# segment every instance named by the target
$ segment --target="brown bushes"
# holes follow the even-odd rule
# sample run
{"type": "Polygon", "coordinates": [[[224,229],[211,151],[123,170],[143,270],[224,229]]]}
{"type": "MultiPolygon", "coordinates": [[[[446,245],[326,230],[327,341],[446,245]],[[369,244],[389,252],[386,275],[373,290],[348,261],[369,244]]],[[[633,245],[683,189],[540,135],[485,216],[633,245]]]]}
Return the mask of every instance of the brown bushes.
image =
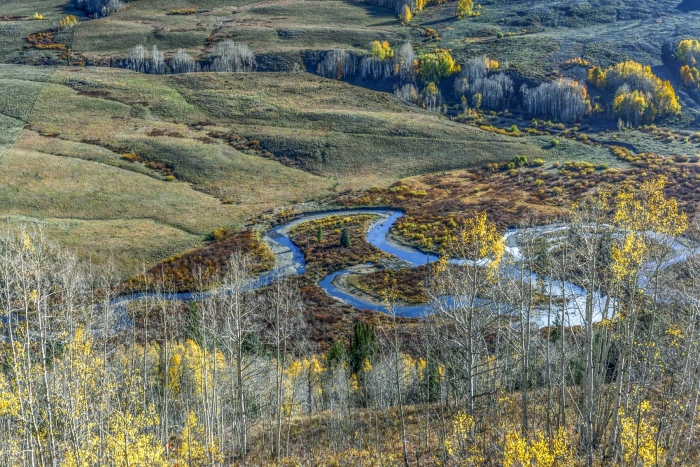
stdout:
{"type": "Polygon", "coordinates": [[[33,48],[45,50],[50,49],[67,50],[67,46],[63,44],[56,43],[53,41],[54,33],[50,32],[39,32],[29,35],[27,38],[28,44],[25,46],[28,48],[33,48]]]}
{"type": "Polygon", "coordinates": [[[251,254],[255,262],[254,273],[260,273],[271,269],[274,264],[274,256],[265,243],[261,241],[257,232],[250,229],[239,232],[233,232],[224,228],[220,228],[212,232],[213,242],[197,249],[170,257],[147,271],[145,275],[139,275],[130,279],[123,284],[124,289],[128,291],[136,291],[147,290],[151,284],[162,278],[175,291],[195,291],[201,286],[205,287],[220,271],[227,263],[231,254],[236,251],[246,252],[251,254]]]}

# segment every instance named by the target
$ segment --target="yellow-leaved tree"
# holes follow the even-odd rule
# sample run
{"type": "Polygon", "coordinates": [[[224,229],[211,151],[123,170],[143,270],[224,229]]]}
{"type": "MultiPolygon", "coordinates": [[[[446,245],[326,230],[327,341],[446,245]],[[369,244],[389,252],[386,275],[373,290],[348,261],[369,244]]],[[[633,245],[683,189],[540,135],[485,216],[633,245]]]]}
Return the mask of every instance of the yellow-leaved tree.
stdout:
{"type": "MultiPolygon", "coordinates": [[[[669,250],[665,245],[668,240],[685,232],[688,226],[687,215],[681,212],[676,199],[666,197],[664,191],[667,182],[664,176],[642,183],[639,189],[625,188],[616,195],[613,221],[617,234],[611,249],[612,294],[626,298],[616,305],[616,314],[621,320],[618,333],[619,347],[615,385],[610,437],[608,443],[610,450],[617,451],[619,434],[629,430],[629,420],[622,419],[623,398],[626,397],[622,376],[625,372],[637,347],[637,339],[634,332],[642,311],[646,309],[648,297],[652,296],[646,325],[653,329],[662,317],[658,316],[660,278],[669,250]]],[[[654,368],[661,362],[653,344],[645,347],[642,357],[646,368],[654,368]]],[[[645,405],[640,413],[646,413],[650,406],[645,405]]]]}
{"type": "Polygon", "coordinates": [[[422,11],[429,2],[429,0],[416,0],[415,7],[415,11],[419,11],[418,12],[422,11]]]}
{"type": "Polygon", "coordinates": [[[399,16],[399,18],[402,22],[406,23],[410,23],[411,19],[412,19],[413,15],[409,6],[408,4],[404,5],[399,16]]]}
{"type": "MultiPolygon", "coordinates": [[[[457,336],[449,342],[463,357],[464,363],[460,365],[458,377],[465,381],[466,389],[465,399],[466,415],[474,418],[475,410],[474,402],[479,390],[477,382],[477,368],[489,354],[485,336],[498,311],[482,302],[496,282],[496,274],[503,256],[505,247],[504,238],[494,223],[488,220],[486,213],[482,212],[466,220],[450,235],[445,247],[444,254],[435,266],[436,279],[432,292],[434,307],[434,314],[436,321],[453,329],[457,336]]],[[[468,438],[469,443],[473,442],[474,434],[473,428],[468,438]]]]}
{"type": "Polygon", "coordinates": [[[665,464],[663,460],[665,452],[663,448],[656,443],[656,429],[649,424],[646,418],[651,406],[650,402],[646,401],[642,401],[639,405],[636,416],[626,416],[622,408],[619,415],[622,427],[621,432],[621,441],[623,458],[625,466],[636,467],[651,467],[665,464]]]}
{"type": "Polygon", "coordinates": [[[474,12],[473,10],[474,4],[473,0],[459,0],[457,6],[457,15],[460,19],[471,16],[474,16],[474,12]]]}
{"type": "Polygon", "coordinates": [[[371,49],[372,56],[379,58],[383,61],[394,57],[394,51],[391,47],[388,41],[383,41],[381,42],[376,40],[372,42],[371,49]]]}

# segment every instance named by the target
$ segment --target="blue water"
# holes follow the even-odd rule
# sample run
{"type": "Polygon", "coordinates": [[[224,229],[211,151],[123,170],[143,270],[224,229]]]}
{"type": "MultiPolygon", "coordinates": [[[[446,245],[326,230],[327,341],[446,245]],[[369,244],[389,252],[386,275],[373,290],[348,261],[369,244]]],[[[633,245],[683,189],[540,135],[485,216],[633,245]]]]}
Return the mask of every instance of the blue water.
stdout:
{"type": "MultiPolygon", "coordinates": [[[[396,245],[389,243],[387,236],[389,231],[396,221],[403,216],[403,212],[393,212],[386,221],[377,224],[370,229],[367,234],[367,239],[368,243],[385,252],[393,255],[408,263],[413,267],[428,264],[439,260],[437,256],[428,254],[409,248],[396,245]]],[[[390,213],[393,211],[384,211],[390,213]]]]}
{"type": "MultiPolygon", "coordinates": [[[[326,291],[331,296],[347,304],[359,309],[368,310],[378,312],[388,312],[385,305],[369,302],[351,294],[341,291],[332,283],[336,277],[350,273],[344,270],[326,276],[318,285],[326,291]]],[[[423,317],[427,314],[429,310],[427,305],[414,305],[412,306],[395,306],[394,310],[398,316],[407,317],[423,317]]]]}
{"type": "MultiPolygon", "coordinates": [[[[291,260],[285,268],[275,269],[263,274],[250,284],[249,289],[258,288],[267,285],[276,279],[286,276],[304,274],[306,267],[305,258],[301,251],[291,240],[285,230],[292,222],[298,224],[305,221],[332,215],[354,215],[362,213],[373,213],[386,217],[372,225],[366,235],[367,242],[375,247],[404,261],[412,267],[428,264],[439,260],[437,256],[424,253],[414,249],[390,243],[387,237],[390,230],[403,213],[398,211],[377,209],[333,211],[308,214],[287,224],[278,226],[270,230],[266,235],[267,240],[274,244],[278,256],[291,255],[291,260]]],[[[585,291],[574,284],[565,283],[563,289],[561,285],[546,278],[540,278],[540,282],[547,288],[551,288],[554,295],[559,295],[564,291],[567,297],[567,305],[563,311],[568,325],[579,324],[585,303],[585,291]]],[[[333,283],[334,279],[351,272],[346,269],[326,276],[318,285],[332,297],[356,308],[379,312],[387,312],[386,307],[382,304],[369,301],[338,289],[333,283]]],[[[430,312],[430,305],[429,304],[397,306],[394,310],[398,316],[411,317],[424,317],[430,312]]],[[[177,293],[161,295],[161,298],[172,300],[196,300],[208,297],[210,293],[177,293]]],[[[124,305],[129,301],[151,296],[149,293],[140,293],[127,296],[123,296],[114,300],[115,307],[124,311],[124,305]]],[[[596,321],[609,310],[604,310],[605,297],[595,293],[594,302],[596,321]]],[[[519,260],[519,250],[517,244],[506,249],[514,260],[519,260]]],[[[539,280],[534,273],[526,272],[526,276],[535,283],[539,280]]],[[[510,274],[519,275],[519,269],[514,264],[510,274]]],[[[450,298],[444,298],[443,305],[455,302],[450,298]]],[[[464,264],[464,260],[452,259],[451,263],[464,264]]],[[[516,231],[510,231],[506,234],[507,238],[513,235],[516,231]]],[[[677,251],[677,257],[682,255],[677,251]]]]}

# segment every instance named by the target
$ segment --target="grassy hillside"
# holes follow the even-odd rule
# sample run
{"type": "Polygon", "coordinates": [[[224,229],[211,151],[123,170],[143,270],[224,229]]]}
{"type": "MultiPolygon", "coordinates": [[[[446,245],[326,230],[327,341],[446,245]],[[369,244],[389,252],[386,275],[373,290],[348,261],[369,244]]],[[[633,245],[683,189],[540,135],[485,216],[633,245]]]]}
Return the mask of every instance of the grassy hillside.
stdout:
{"type": "MultiPolygon", "coordinates": [[[[163,118],[186,122],[205,116],[183,101],[173,100],[177,92],[165,86],[141,87],[139,104],[80,94],[65,84],[88,83],[91,76],[100,76],[100,70],[57,70],[52,76],[53,69],[3,66],[0,83],[10,91],[0,98],[3,132],[0,184],[0,214],[8,223],[16,222],[19,216],[48,220],[48,230],[65,245],[74,246],[84,255],[94,255],[103,260],[113,255],[126,275],[138,272],[143,261],[150,265],[199,242],[216,227],[238,227],[248,218],[267,209],[325,194],[332,185],[330,181],[255,155],[244,154],[223,143],[198,141],[191,135],[180,135],[177,130],[188,132],[187,125],[165,122],[163,118]],[[129,162],[123,154],[136,152],[142,156],[142,162],[129,162]],[[147,136],[148,132],[155,129],[165,131],[164,136],[147,136]],[[153,101],[153,116],[145,99],[153,101]],[[47,72],[31,74],[35,69],[47,72]]],[[[116,70],[125,79],[112,81],[115,87],[124,89],[129,79],[141,76],[116,70]]]]}
{"type": "MultiPolygon", "coordinates": [[[[247,43],[256,54],[286,54],[310,49],[321,50],[339,47],[367,49],[368,43],[375,39],[402,41],[408,36],[407,28],[401,27],[392,11],[359,2],[308,0],[303,1],[207,0],[194,2],[187,0],[140,0],[129,3],[127,8],[105,18],[93,19],[83,17],[71,7],[68,0],[30,1],[9,0],[3,4],[2,15],[20,15],[11,21],[0,22],[0,40],[5,46],[0,53],[0,61],[6,62],[27,61],[51,55],[43,51],[23,50],[24,40],[29,34],[48,29],[63,15],[75,12],[82,23],[72,31],[57,35],[56,41],[66,45],[92,62],[103,63],[127,56],[129,49],[136,45],[156,46],[170,54],[180,47],[198,56],[205,56],[212,41],[228,38],[247,43]],[[42,21],[27,21],[37,11],[47,18],[42,21]],[[171,14],[175,12],[194,9],[191,14],[171,14]]],[[[270,62],[272,68],[280,66],[270,62]]]]}
{"type": "MultiPolygon", "coordinates": [[[[63,243],[105,259],[113,251],[128,275],[145,259],[149,266],[185,248],[196,246],[216,227],[236,228],[267,210],[326,197],[349,188],[386,187],[400,178],[507,161],[516,156],[562,162],[586,160],[598,164],[616,164],[608,149],[588,141],[587,131],[598,142],[615,140],[663,155],[691,154],[700,151],[697,140],[688,141],[688,134],[661,134],[632,131],[609,135],[610,119],[602,127],[583,125],[566,136],[562,129],[507,136],[469,126],[400,102],[391,95],[306,73],[327,50],[340,47],[365,53],[373,39],[388,40],[394,47],[410,39],[420,52],[439,47],[449,48],[458,62],[487,53],[520,85],[565,76],[585,79],[585,66],[566,66],[566,61],[581,56],[587,63],[607,66],[630,57],[654,65],[659,76],[674,78],[663,63],[662,48],[676,36],[700,36],[698,13],[686,4],[620,0],[612,4],[492,0],[481,3],[480,16],[456,19],[456,2],[431,3],[407,25],[397,20],[395,11],[352,0],[201,0],[138,0],[105,18],[87,19],[66,0],[9,0],[3,4],[0,35],[0,70],[0,215],[10,224],[24,217],[47,220],[47,229],[63,243]],[[205,60],[214,44],[227,38],[247,44],[257,56],[258,74],[199,73],[175,75],[145,75],[114,67],[134,45],[157,46],[169,57],[180,47],[205,60]],[[61,50],[29,48],[28,35],[49,30],[65,14],[76,14],[81,21],[74,29],[54,34],[53,41],[71,49],[72,61],[103,66],[67,67],[61,50]],[[36,11],[44,20],[30,20],[36,11]]],[[[483,115],[483,123],[507,128],[514,124],[525,130],[529,121],[504,114],[483,115]]],[[[685,113],[677,123],[692,128],[693,99],[681,94],[685,113]]],[[[454,98],[449,77],[439,85],[448,100],[454,98]]],[[[358,83],[388,91],[392,83],[358,83]]]]}
{"type": "MultiPolygon", "coordinates": [[[[390,96],[303,73],[231,75],[227,74],[145,75],[114,68],[36,68],[3,66],[1,78],[13,92],[3,93],[0,105],[15,143],[2,160],[3,170],[1,215],[23,215],[35,218],[127,222],[150,220],[145,229],[161,226],[181,232],[153,252],[145,244],[146,257],[164,258],[180,250],[183,239],[193,235],[201,239],[218,226],[234,227],[268,209],[313,199],[338,189],[386,185],[405,176],[511,159],[514,154],[557,159],[564,157],[608,158],[606,151],[571,142],[552,149],[545,138],[501,136],[452,122],[438,115],[407,107],[390,96]],[[250,145],[230,145],[230,134],[240,135],[250,145]]],[[[133,273],[134,258],[143,256],[123,251],[123,261],[133,273]]],[[[63,229],[64,243],[81,245],[69,237],[81,229],[63,229]]],[[[106,222],[98,229],[104,232],[117,225],[106,222]]],[[[134,244],[141,234],[135,231],[134,244]]],[[[103,241],[112,243],[110,234],[103,241]]]]}

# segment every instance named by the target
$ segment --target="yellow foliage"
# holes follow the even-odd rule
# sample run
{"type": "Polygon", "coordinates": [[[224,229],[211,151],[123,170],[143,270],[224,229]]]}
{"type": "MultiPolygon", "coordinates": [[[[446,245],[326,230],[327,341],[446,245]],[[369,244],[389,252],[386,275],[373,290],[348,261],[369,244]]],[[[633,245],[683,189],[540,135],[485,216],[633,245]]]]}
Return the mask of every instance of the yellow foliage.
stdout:
{"type": "Polygon", "coordinates": [[[693,39],[687,39],[680,41],[677,51],[678,56],[680,60],[688,65],[693,66],[698,62],[696,56],[700,54],[700,41],[693,39]]]}
{"type": "Polygon", "coordinates": [[[430,82],[423,90],[423,93],[428,96],[436,96],[439,92],[439,90],[434,82],[430,82]]]}
{"type": "Polygon", "coordinates": [[[503,454],[504,458],[503,463],[503,467],[529,467],[532,457],[528,444],[526,439],[520,436],[515,432],[510,432],[506,434],[506,439],[503,454]]]}
{"type": "Polygon", "coordinates": [[[515,432],[506,433],[506,440],[504,448],[504,467],[568,467],[575,464],[575,448],[569,436],[563,429],[559,429],[551,439],[545,436],[544,432],[538,430],[529,445],[526,439],[515,432]]]}
{"type": "Polygon", "coordinates": [[[685,86],[692,88],[696,88],[700,87],[700,71],[695,67],[691,67],[688,65],[683,65],[680,70],[681,78],[685,86]]]}
{"type": "Polygon", "coordinates": [[[442,78],[447,77],[461,69],[460,65],[456,63],[449,50],[445,49],[435,49],[432,53],[420,54],[418,66],[418,74],[423,81],[427,83],[432,82],[439,82],[442,78]]]}
{"type": "Polygon", "coordinates": [[[642,231],[650,231],[673,236],[682,234],[688,227],[687,215],[679,210],[676,198],[666,198],[664,192],[666,177],[659,177],[642,184],[639,190],[635,191],[629,189],[620,191],[616,198],[616,209],[614,219],[616,225],[627,230],[642,231]]]}
{"type": "Polygon", "coordinates": [[[44,20],[45,18],[45,17],[37,12],[35,12],[31,19],[34,20],[44,20]]]}
{"type": "Polygon", "coordinates": [[[26,232],[22,232],[22,250],[25,251],[34,252],[35,250],[32,244],[32,242],[30,237],[26,232]]]}
{"type": "Polygon", "coordinates": [[[404,22],[409,24],[413,16],[410,8],[408,5],[404,5],[404,6],[400,15],[399,14],[399,19],[404,22]]]}
{"type": "Polygon", "coordinates": [[[429,0],[416,0],[415,11],[422,11],[429,2],[429,0]]]}
{"type": "Polygon", "coordinates": [[[648,108],[649,107],[644,93],[636,90],[632,91],[633,92],[619,94],[613,101],[613,109],[616,115],[624,119],[625,121],[637,126],[641,123],[648,108]]]}
{"type": "Polygon", "coordinates": [[[461,19],[469,16],[473,16],[473,10],[474,4],[473,0],[459,0],[457,6],[457,16],[461,19]]]}
{"type": "Polygon", "coordinates": [[[373,56],[379,58],[383,61],[394,57],[394,51],[387,40],[382,42],[378,41],[372,41],[371,52],[373,56]]]}
{"type": "Polygon", "coordinates": [[[369,373],[372,369],[372,365],[369,359],[367,357],[363,363],[362,369],[364,373],[369,373]]]}
{"type": "Polygon", "coordinates": [[[158,419],[153,406],[149,406],[145,412],[140,413],[130,410],[119,412],[112,412],[109,423],[109,435],[107,439],[107,457],[115,467],[166,467],[167,463],[164,458],[164,449],[158,442],[153,433],[153,428],[158,425],[158,419]]]}
{"type": "Polygon", "coordinates": [[[635,275],[644,261],[650,248],[648,231],[666,235],[675,236],[683,233],[688,227],[687,215],[679,211],[678,204],[674,198],[667,199],[664,194],[665,178],[661,177],[643,183],[639,190],[635,191],[628,189],[620,191],[616,198],[616,207],[614,217],[614,224],[625,231],[621,247],[616,245],[612,246],[612,268],[615,280],[620,281],[635,275]]]}
{"type": "Polygon", "coordinates": [[[622,249],[615,245],[612,248],[612,270],[616,281],[620,281],[632,276],[637,272],[643,261],[646,251],[646,246],[643,235],[637,234],[631,232],[626,236],[622,249]]]}
{"type": "Polygon", "coordinates": [[[664,464],[663,460],[664,450],[661,446],[656,446],[656,429],[650,426],[645,417],[652,405],[647,401],[643,401],[640,405],[637,419],[631,416],[625,416],[624,411],[620,409],[621,439],[621,443],[623,451],[623,458],[626,464],[635,467],[650,467],[664,464]]]}
{"type": "Polygon", "coordinates": [[[223,456],[220,452],[215,442],[206,443],[204,440],[205,435],[203,426],[198,426],[198,421],[196,415],[193,411],[189,411],[185,420],[183,429],[180,435],[180,444],[176,450],[176,454],[172,460],[177,465],[207,465],[223,461],[223,456]]]}
{"type": "Polygon", "coordinates": [[[169,363],[168,374],[168,388],[172,391],[174,395],[178,395],[180,391],[181,378],[183,373],[182,368],[182,354],[178,352],[173,354],[171,358],[169,363]]]}
{"type": "Polygon", "coordinates": [[[294,359],[284,371],[284,378],[283,382],[284,390],[284,402],[282,410],[285,415],[293,414],[296,410],[295,403],[296,405],[295,398],[297,386],[299,383],[304,370],[304,365],[302,360],[294,359]]]}
{"type": "Polygon", "coordinates": [[[625,83],[631,91],[622,93],[615,98],[614,107],[616,114],[621,117],[635,118],[641,123],[642,119],[647,122],[652,122],[657,117],[680,113],[681,107],[672,85],[669,81],[663,81],[653,73],[651,67],[630,60],[616,64],[604,71],[597,67],[589,70],[588,80],[597,87],[609,87],[617,90],[625,83]]]}
{"type": "Polygon", "coordinates": [[[20,409],[20,399],[16,391],[8,382],[4,374],[0,373],[0,416],[17,416],[20,409]]]}
{"type": "Polygon", "coordinates": [[[602,88],[606,86],[606,79],[605,73],[602,68],[601,69],[599,66],[591,68],[588,72],[588,81],[594,86],[598,88],[602,88]]]}
{"type": "Polygon", "coordinates": [[[459,412],[452,421],[452,432],[446,438],[444,442],[445,450],[450,457],[458,458],[460,460],[459,465],[466,467],[478,466],[482,464],[485,459],[481,451],[471,440],[473,431],[475,426],[475,420],[464,412],[459,412]]]}
{"type": "Polygon", "coordinates": [[[58,29],[60,31],[71,28],[78,24],[78,20],[76,16],[72,15],[68,15],[63,18],[59,20],[58,29]]]}
{"type": "MultiPolygon", "coordinates": [[[[474,217],[464,220],[460,230],[448,239],[447,248],[452,254],[466,259],[475,263],[486,263],[487,276],[491,277],[496,271],[505,251],[505,244],[503,236],[499,233],[495,223],[488,221],[486,212],[481,212],[474,217]]],[[[438,273],[443,269],[449,259],[448,255],[441,258],[436,267],[438,273]]]]}

